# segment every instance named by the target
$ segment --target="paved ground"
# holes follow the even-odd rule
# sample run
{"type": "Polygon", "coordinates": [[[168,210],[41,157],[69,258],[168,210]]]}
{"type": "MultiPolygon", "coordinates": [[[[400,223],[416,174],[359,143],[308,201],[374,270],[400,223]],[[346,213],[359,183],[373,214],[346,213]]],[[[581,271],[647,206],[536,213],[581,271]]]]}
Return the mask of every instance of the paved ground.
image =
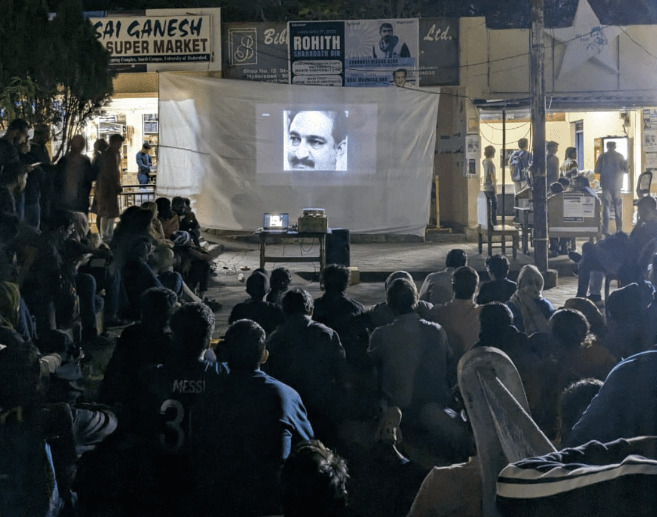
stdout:
{"type": "MultiPolygon", "coordinates": [[[[396,270],[406,270],[411,273],[419,287],[428,273],[444,268],[445,258],[451,248],[463,248],[469,256],[469,264],[481,274],[485,274],[484,255],[479,255],[476,243],[452,237],[449,242],[407,242],[351,244],[351,265],[358,268],[361,279],[360,283],[349,288],[349,294],[368,307],[384,299],[383,282],[388,274],[396,270]]],[[[221,336],[225,331],[232,306],[247,298],[244,281],[253,270],[259,267],[259,244],[233,240],[204,234],[211,247],[222,245],[224,250],[216,259],[217,273],[211,282],[209,295],[222,303],[223,307],[217,314],[216,336],[221,336]]],[[[558,271],[558,286],[545,291],[545,295],[557,308],[575,294],[577,278],[572,274],[573,264],[567,257],[562,256],[549,260],[549,267],[558,271]]],[[[267,264],[268,269],[285,265],[293,274],[293,286],[304,287],[315,297],[322,294],[317,281],[318,263],[288,263],[267,264]]],[[[318,255],[318,244],[309,242],[290,244],[268,245],[267,255],[318,255]]],[[[516,275],[522,265],[533,263],[533,257],[519,253],[517,259],[512,261],[512,276],[516,275]]]]}

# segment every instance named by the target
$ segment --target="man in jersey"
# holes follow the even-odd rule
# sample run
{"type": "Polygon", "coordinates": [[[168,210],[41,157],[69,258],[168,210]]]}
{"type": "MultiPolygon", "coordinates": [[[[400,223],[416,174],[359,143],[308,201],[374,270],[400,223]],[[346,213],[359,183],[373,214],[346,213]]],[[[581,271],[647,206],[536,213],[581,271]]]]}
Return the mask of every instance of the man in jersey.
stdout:
{"type": "Polygon", "coordinates": [[[313,438],[313,429],[307,417],[306,410],[298,393],[288,386],[261,371],[260,367],[268,358],[265,330],[252,320],[242,319],[233,323],[226,332],[224,344],[230,374],[214,385],[204,395],[201,406],[194,409],[192,455],[195,471],[196,496],[193,504],[197,515],[254,516],[280,514],[279,473],[295,442],[313,438]]]}
{"type": "Polygon", "coordinates": [[[152,495],[151,501],[145,495],[141,504],[147,504],[150,514],[185,514],[189,509],[184,506],[193,489],[188,453],[191,436],[192,410],[206,390],[206,386],[214,381],[225,371],[221,365],[203,360],[204,352],[208,349],[214,328],[215,321],[213,311],[201,302],[182,305],[172,316],[170,322],[173,341],[173,350],[165,362],[145,374],[148,384],[143,403],[144,419],[139,426],[141,436],[144,441],[142,472],[150,472],[149,481],[140,479],[140,493],[152,495]],[[154,485],[149,487],[144,486],[150,482],[154,485]]]}

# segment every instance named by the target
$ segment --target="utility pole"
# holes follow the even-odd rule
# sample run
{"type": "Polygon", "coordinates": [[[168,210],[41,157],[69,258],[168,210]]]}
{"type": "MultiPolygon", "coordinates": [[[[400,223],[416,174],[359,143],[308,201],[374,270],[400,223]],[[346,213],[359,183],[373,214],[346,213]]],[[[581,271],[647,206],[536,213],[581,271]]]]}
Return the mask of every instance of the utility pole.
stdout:
{"type": "Polygon", "coordinates": [[[533,149],[532,186],[534,217],[534,263],[541,272],[545,273],[548,268],[548,246],[546,193],[547,189],[545,143],[546,137],[545,123],[546,119],[545,102],[544,59],[545,55],[544,38],[544,0],[532,0],[531,12],[530,71],[531,116],[533,149]]]}

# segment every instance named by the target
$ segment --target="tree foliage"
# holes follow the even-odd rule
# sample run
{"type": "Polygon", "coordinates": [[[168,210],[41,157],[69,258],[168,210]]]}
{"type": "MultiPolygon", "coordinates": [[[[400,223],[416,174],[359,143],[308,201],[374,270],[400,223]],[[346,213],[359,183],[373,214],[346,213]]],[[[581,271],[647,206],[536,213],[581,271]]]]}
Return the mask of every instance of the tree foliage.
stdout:
{"type": "Polygon", "coordinates": [[[0,47],[0,124],[4,125],[15,117],[25,118],[30,124],[45,123],[57,129],[60,148],[55,150],[55,156],[60,155],[73,134],[108,102],[112,93],[112,74],[108,72],[109,54],[96,38],[94,29],[83,16],[83,5],[81,0],[61,0],[55,17],[50,19],[48,5],[45,0],[0,0],[0,37],[3,43],[0,47]]]}

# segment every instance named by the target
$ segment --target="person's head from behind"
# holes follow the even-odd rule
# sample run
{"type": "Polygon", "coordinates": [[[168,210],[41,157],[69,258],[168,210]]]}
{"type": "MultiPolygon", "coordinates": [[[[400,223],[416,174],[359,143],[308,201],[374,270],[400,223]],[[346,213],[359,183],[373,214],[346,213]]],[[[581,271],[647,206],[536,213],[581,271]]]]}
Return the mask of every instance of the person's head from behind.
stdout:
{"type": "Polygon", "coordinates": [[[171,202],[168,198],[164,197],[158,197],[155,201],[157,206],[158,214],[159,219],[169,219],[174,216],[174,214],[171,208],[171,202]]]}
{"type": "Polygon", "coordinates": [[[477,273],[473,268],[466,266],[462,266],[457,268],[452,277],[452,287],[455,299],[468,300],[472,300],[478,287],[479,277],[477,273]]]}
{"type": "Polygon", "coordinates": [[[314,302],[312,297],[309,292],[301,288],[293,288],[285,294],[282,300],[282,308],[285,316],[288,317],[298,315],[302,315],[311,316],[314,308],[314,302]]]}
{"type": "Polygon", "coordinates": [[[606,144],[607,149],[611,151],[616,149],[616,142],[612,141],[608,141],[606,144]]]}
{"type": "Polygon", "coordinates": [[[399,278],[402,278],[413,282],[412,276],[406,271],[399,270],[392,273],[387,277],[385,281],[384,286],[386,293],[393,281],[399,278]]]}
{"type": "Polygon", "coordinates": [[[252,371],[258,369],[260,365],[266,362],[269,354],[266,348],[266,334],[263,328],[257,323],[248,319],[240,319],[231,324],[227,330],[225,335],[223,344],[228,365],[231,371],[252,371]]]}
{"type": "Polygon", "coordinates": [[[490,145],[484,148],[484,155],[486,158],[490,158],[494,157],[496,152],[495,147],[494,147],[490,145]]]}
{"type": "Polygon", "coordinates": [[[246,292],[255,300],[262,300],[269,291],[270,289],[270,284],[269,279],[266,274],[261,271],[254,271],[248,278],[246,282],[246,292]]]}
{"type": "Polygon", "coordinates": [[[579,174],[575,176],[574,175],[573,182],[574,186],[577,190],[578,189],[590,188],[590,183],[588,179],[585,175],[579,174]]]}
{"type": "Polygon", "coordinates": [[[590,330],[593,334],[599,337],[603,337],[606,333],[605,320],[603,315],[593,301],[586,298],[575,297],[567,300],[564,304],[564,308],[577,310],[583,314],[589,324],[590,330]]]}
{"type": "Polygon", "coordinates": [[[548,327],[557,345],[568,350],[574,350],[585,344],[586,339],[589,335],[590,327],[586,317],[580,311],[573,309],[559,309],[549,318],[548,327]]]}
{"type": "Polygon", "coordinates": [[[486,267],[490,275],[493,280],[500,280],[505,279],[508,275],[509,270],[510,266],[510,262],[506,256],[501,254],[490,256],[485,260],[486,267]]]}
{"type": "Polygon", "coordinates": [[[566,177],[560,177],[557,181],[563,188],[564,190],[568,188],[570,185],[570,179],[566,177]]]}
{"type": "Polygon", "coordinates": [[[395,315],[403,315],[414,311],[418,300],[417,288],[413,282],[403,278],[398,278],[391,283],[386,293],[387,304],[395,315]]]}
{"type": "Polygon", "coordinates": [[[37,124],[35,127],[33,136],[32,141],[38,144],[45,144],[50,140],[51,136],[51,132],[50,127],[46,124],[37,124]]]}
{"type": "Polygon", "coordinates": [[[298,442],[284,464],[281,475],[281,499],[284,517],[340,517],[347,507],[348,501],[347,483],[349,478],[346,462],[339,456],[327,448],[318,440],[298,442]]]}
{"type": "Polygon", "coordinates": [[[564,186],[561,182],[557,181],[550,184],[549,189],[551,194],[558,194],[564,192],[564,186]]]}
{"type": "Polygon", "coordinates": [[[544,279],[537,267],[530,264],[522,267],[518,277],[517,287],[518,291],[525,293],[533,298],[538,298],[542,297],[542,292],[544,285],[544,279]]]}
{"type": "Polygon", "coordinates": [[[206,305],[200,302],[185,303],[177,309],[170,318],[170,324],[173,336],[174,344],[178,353],[188,360],[198,360],[210,344],[215,325],[215,319],[213,311],[206,305]]]}
{"type": "Polygon", "coordinates": [[[270,280],[270,286],[272,290],[277,292],[286,291],[291,283],[292,279],[291,272],[286,268],[282,267],[278,267],[271,271],[270,280]]]}
{"type": "Polygon", "coordinates": [[[350,273],[348,268],[342,265],[336,264],[331,264],[326,266],[321,275],[321,283],[324,289],[328,293],[334,293],[336,294],[345,292],[349,283],[350,277],[350,273]]]}
{"type": "Polygon", "coordinates": [[[558,143],[554,141],[548,141],[546,145],[547,152],[551,154],[556,154],[556,153],[558,149],[558,143]]]}
{"type": "Polygon", "coordinates": [[[528,139],[526,138],[520,138],[522,139],[518,140],[518,146],[520,150],[526,150],[528,147],[528,139]]]}
{"type": "Polygon", "coordinates": [[[121,134],[115,133],[110,136],[109,143],[109,147],[113,152],[118,153],[120,150],[124,140],[124,138],[121,134]]]}
{"type": "Polygon", "coordinates": [[[295,170],[336,170],[338,159],[343,157],[347,150],[346,117],[344,111],[338,110],[316,111],[309,110],[290,113],[290,118],[287,148],[287,156],[289,167],[295,170]]]}
{"type": "Polygon", "coordinates": [[[93,149],[94,149],[94,153],[101,153],[108,149],[109,145],[107,141],[102,138],[100,138],[95,141],[93,149]]]}
{"type": "Polygon", "coordinates": [[[602,380],[591,378],[587,378],[575,382],[566,387],[560,395],[558,403],[557,421],[558,425],[557,436],[557,443],[562,444],[567,441],[573,428],[589,405],[591,401],[598,393],[603,384],[602,380]]]}
{"type": "Polygon", "coordinates": [[[7,129],[5,137],[9,139],[13,144],[17,146],[27,141],[29,136],[29,125],[25,119],[18,118],[11,121],[7,129]]]}
{"type": "Polygon", "coordinates": [[[142,293],[139,300],[141,319],[141,323],[146,327],[157,331],[161,331],[168,327],[169,321],[171,316],[179,305],[177,296],[175,292],[165,287],[151,287],[142,293]]]}
{"type": "Polygon", "coordinates": [[[637,203],[637,207],[638,217],[639,221],[644,221],[654,219],[657,215],[657,202],[654,197],[650,196],[646,196],[639,199],[637,203]]]}
{"type": "Polygon", "coordinates": [[[175,196],[171,201],[171,210],[180,216],[184,215],[186,209],[186,205],[183,197],[175,196]]]}
{"type": "Polygon", "coordinates": [[[468,265],[467,264],[467,256],[466,252],[462,249],[451,249],[447,254],[445,263],[446,267],[451,268],[456,268],[468,265]]]}
{"type": "Polygon", "coordinates": [[[407,79],[407,70],[405,69],[398,69],[393,72],[393,81],[395,85],[395,86],[400,87],[404,86],[407,79]]]}
{"type": "Polygon", "coordinates": [[[85,137],[79,134],[75,134],[71,139],[69,144],[71,153],[76,154],[80,154],[85,150],[86,146],[86,142],[85,137]]]}
{"type": "Polygon", "coordinates": [[[567,147],[565,153],[565,158],[568,159],[572,159],[572,160],[576,159],[576,148],[574,147],[567,147]]]}
{"type": "Polygon", "coordinates": [[[632,283],[612,292],[607,299],[606,307],[608,316],[608,322],[614,322],[617,324],[636,323],[644,318],[647,304],[644,302],[639,284],[632,283]]]}
{"type": "Polygon", "coordinates": [[[502,336],[513,323],[513,314],[507,305],[499,302],[491,302],[483,305],[480,314],[480,336],[502,336]]]}

